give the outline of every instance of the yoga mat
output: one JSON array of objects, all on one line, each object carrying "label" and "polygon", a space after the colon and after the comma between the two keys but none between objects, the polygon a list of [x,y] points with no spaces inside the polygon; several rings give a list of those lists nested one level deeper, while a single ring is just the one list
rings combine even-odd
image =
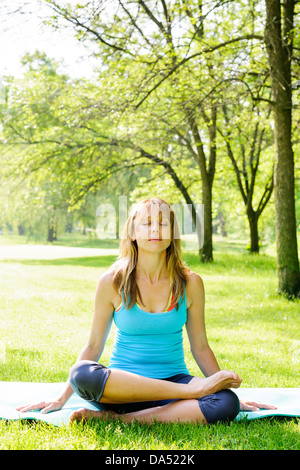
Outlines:
[{"label": "yoga mat", "polygon": [[69,418],[72,412],[79,408],[97,409],[93,405],[82,399],[74,393],[61,410],[51,412],[44,414],[39,411],[35,411],[22,413],[16,410],[17,407],[28,404],[36,403],[57,397],[64,389],[66,383],[45,383],[23,382],[0,382],[0,419],[12,420],[25,419],[31,419],[41,421],[58,426],[68,424]]},{"label": "yoga mat", "polygon": [[[74,393],[62,409],[57,411],[44,414],[39,411],[36,411],[23,413],[16,411],[17,407],[23,405],[49,399],[59,395],[64,388],[65,383],[45,383],[23,382],[0,382],[0,419],[12,420],[25,419],[30,419],[42,421],[58,426],[68,424],[69,418],[73,410],[80,408],[97,409]],[[236,418],[236,422],[243,419],[252,420],[272,416],[280,416],[295,417],[300,416],[300,388],[241,388],[234,390],[240,399],[270,404],[277,406],[277,410],[263,410],[252,412],[241,411]]]},{"label": "yoga mat", "polygon": [[277,406],[276,410],[242,411],[236,416],[236,421],[247,418],[249,420],[262,418],[272,416],[300,417],[300,387],[298,388],[241,388],[232,390],[238,395],[240,400],[250,401]]}]

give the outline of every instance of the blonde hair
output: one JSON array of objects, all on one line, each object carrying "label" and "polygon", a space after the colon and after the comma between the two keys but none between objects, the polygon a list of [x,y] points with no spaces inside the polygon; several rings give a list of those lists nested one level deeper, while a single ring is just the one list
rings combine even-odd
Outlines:
[{"label": "blonde hair", "polygon": [[176,215],[170,204],[160,198],[152,197],[153,198],[143,200],[134,205],[125,224],[119,250],[119,255],[117,259],[110,268],[113,272],[113,283],[115,288],[123,297],[123,303],[124,307],[130,309],[138,300],[144,306],[136,280],[136,268],[138,256],[138,248],[136,240],[132,239],[134,232],[134,222],[138,215],[146,209],[149,210],[154,204],[158,204],[159,210],[164,211],[168,211],[170,215],[170,234],[171,242],[166,251],[166,259],[169,276],[172,281],[172,286],[174,297],[174,303],[177,311],[179,304],[179,300],[183,298],[184,291],[188,277],[191,272],[182,259],[181,241],[179,227]]}]

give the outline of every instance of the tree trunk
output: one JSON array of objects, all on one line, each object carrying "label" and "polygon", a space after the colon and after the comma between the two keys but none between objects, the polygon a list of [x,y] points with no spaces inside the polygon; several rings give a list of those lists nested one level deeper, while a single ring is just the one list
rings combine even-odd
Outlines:
[{"label": "tree trunk", "polygon": [[25,230],[23,225],[22,224],[18,224],[18,235],[23,235],[25,234]]},{"label": "tree trunk", "polygon": [[57,224],[55,219],[51,218],[48,223],[48,235],[47,240],[48,242],[52,242],[57,240]]},{"label": "tree trunk", "polygon": [[276,227],[277,257],[279,292],[291,297],[300,295],[300,280],[299,263],[297,245],[294,187],[294,160],[292,144],[292,109],[291,76],[292,40],[294,9],[294,1],[286,0],[283,6],[283,12],[281,16],[281,9],[280,0],[265,0],[266,6],[265,44],[267,49],[271,81],[274,118],[275,158],[275,175],[274,179],[275,197]]},{"label": "tree trunk", "polygon": [[207,124],[209,139],[209,155],[207,160],[204,150],[204,147],[197,124],[194,113],[190,111],[187,113],[187,117],[194,140],[196,151],[194,154],[200,170],[202,185],[202,201],[204,205],[204,242],[202,247],[199,252],[201,262],[213,262],[213,237],[212,214],[212,190],[215,173],[216,159],[216,135],[217,109],[215,105],[211,105],[211,113],[209,117],[202,111],[203,117]]},{"label": "tree trunk", "polygon": [[247,215],[250,229],[250,252],[253,253],[259,253],[259,244],[258,223],[258,216],[256,212],[252,209],[247,211]]},{"label": "tree trunk", "polygon": [[212,189],[210,185],[206,184],[202,180],[202,199],[204,206],[204,240],[202,248],[200,250],[200,257],[201,261],[205,263],[213,261],[213,237],[212,214]]}]

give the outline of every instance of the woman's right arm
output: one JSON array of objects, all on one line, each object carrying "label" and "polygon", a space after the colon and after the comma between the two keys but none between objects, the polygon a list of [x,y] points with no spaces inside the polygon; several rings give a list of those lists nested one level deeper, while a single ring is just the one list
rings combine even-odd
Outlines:
[{"label": "woman's right arm", "polygon": [[[85,360],[98,361],[104,348],[106,339],[110,329],[114,310],[114,303],[113,303],[116,293],[113,287],[112,278],[112,274],[108,271],[103,274],[98,282],[95,295],[94,306],[94,313],[89,338],[87,343],[80,353],[76,361]],[[68,381],[63,391],[58,397],[48,401],[42,401],[38,403],[24,405],[16,409],[19,411],[26,412],[40,409],[43,414],[44,413],[61,409],[73,393],[73,391]]]}]

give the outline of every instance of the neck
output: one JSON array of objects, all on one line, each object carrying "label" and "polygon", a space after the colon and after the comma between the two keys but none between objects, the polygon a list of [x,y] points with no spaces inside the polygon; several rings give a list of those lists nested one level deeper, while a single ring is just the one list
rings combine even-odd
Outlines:
[{"label": "neck", "polygon": [[136,268],[136,278],[146,280],[151,284],[155,284],[159,281],[170,277],[167,269],[166,258],[166,251],[158,253],[150,253],[140,250],[139,250],[138,254],[138,258]]}]

